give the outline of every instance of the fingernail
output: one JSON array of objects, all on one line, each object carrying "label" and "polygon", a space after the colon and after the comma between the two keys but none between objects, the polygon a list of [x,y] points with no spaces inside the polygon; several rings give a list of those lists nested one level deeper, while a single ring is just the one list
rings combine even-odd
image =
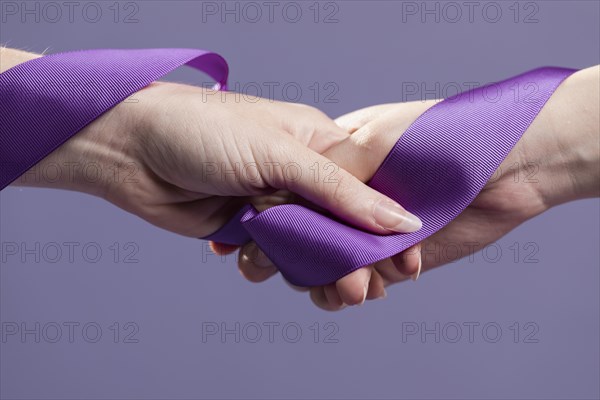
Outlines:
[{"label": "fingernail", "polygon": [[364,304],[366,300],[367,294],[368,292],[369,282],[367,282],[364,287],[363,296],[362,300],[358,305],[360,306]]},{"label": "fingernail", "polygon": [[377,224],[386,229],[396,232],[406,233],[418,231],[422,226],[421,220],[416,216],[410,213],[394,202],[387,200],[381,200],[374,206],[374,217]]},{"label": "fingernail", "polygon": [[249,245],[243,255],[244,261],[252,263],[259,267],[264,268],[269,268],[273,266],[273,264],[263,252],[259,249],[257,245],[253,243]]},{"label": "fingernail", "polygon": [[379,299],[385,299],[387,296],[387,292],[384,287],[382,295],[378,296],[376,299],[376,300]]},{"label": "fingernail", "polygon": [[417,271],[413,274],[412,273],[411,278],[414,282],[415,281],[419,278],[422,266],[422,259],[421,254],[419,254],[419,258],[418,267]]}]

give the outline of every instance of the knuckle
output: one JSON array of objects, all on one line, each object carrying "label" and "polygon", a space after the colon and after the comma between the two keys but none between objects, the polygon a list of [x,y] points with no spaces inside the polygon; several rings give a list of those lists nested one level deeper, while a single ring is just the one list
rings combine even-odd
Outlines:
[{"label": "knuckle", "polygon": [[353,141],[359,152],[365,152],[366,155],[373,151],[373,149],[378,149],[381,144],[380,136],[377,127],[373,124],[367,124],[362,127],[359,134],[358,132],[351,137]]}]

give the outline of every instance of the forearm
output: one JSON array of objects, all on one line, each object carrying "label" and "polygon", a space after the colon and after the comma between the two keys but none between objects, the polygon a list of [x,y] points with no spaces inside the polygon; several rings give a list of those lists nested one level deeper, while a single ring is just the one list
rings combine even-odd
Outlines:
[{"label": "forearm", "polygon": [[[76,135],[47,156],[13,182],[12,186],[44,187],[80,191],[103,197],[110,184],[117,180],[121,181],[134,174],[136,166],[120,152],[127,138],[128,129],[127,124],[128,119],[122,105],[119,104],[83,129]],[[42,55],[4,47],[0,47],[0,71],[5,71],[19,64],[42,56]]]},{"label": "forearm", "polygon": [[[499,179],[515,179],[509,168],[517,161],[521,167],[533,166],[536,171],[534,188],[538,193],[543,205],[547,208],[567,201],[600,195],[599,181],[600,159],[598,150],[600,95],[600,67],[596,66],[577,72],[565,80],[555,92],[502,167],[503,174]],[[100,180],[114,179],[115,168],[128,164],[127,155],[120,152],[127,138],[128,129],[123,128],[130,119],[126,107],[118,105],[82,131],[19,178],[12,185],[51,187],[84,191],[99,195],[106,185],[100,185],[94,180],[82,175],[83,167],[98,170],[96,166],[80,165],[88,160],[96,160],[103,165]],[[38,54],[1,47],[0,52],[0,71],[4,71],[20,63],[42,56]],[[58,169],[61,177],[47,176]],[[422,104],[415,107],[426,109],[430,105]]]},{"label": "forearm", "polygon": [[568,201],[599,196],[600,168],[599,140],[600,88],[600,65],[576,72],[563,82],[549,100],[525,134],[519,145],[514,150],[518,152],[520,167],[532,166],[536,176],[531,176],[543,202],[548,208]]},{"label": "forearm", "polygon": [[24,51],[8,48],[0,46],[0,72],[3,72],[17,65],[32,59],[36,58],[41,57],[41,55]]}]

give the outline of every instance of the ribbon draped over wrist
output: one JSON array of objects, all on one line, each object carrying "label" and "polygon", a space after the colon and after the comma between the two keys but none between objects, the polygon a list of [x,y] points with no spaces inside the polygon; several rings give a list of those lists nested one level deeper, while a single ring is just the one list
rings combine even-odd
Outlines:
[{"label": "ribbon draped over wrist", "polygon": [[217,81],[217,87],[226,88],[228,65],[220,55],[203,50],[191,49],[98,49],[59,53],[40,57],[15,66],[0,74],[0,160],[1,164],[0,179],[0,191],[38,162],[94,120],[120,102],[175,69],[185,64],[204,72]]},{"label": "ribbon draped over wrist", "polygon": [[[400,137],[368,185],[393,199],[422,220],[423,228],[415,233],[379,235],[363,231],[334,218],[299,205],[279,205],[259,213],[253,206],[245,206],[223,227],[205,239],[240,246],[252,240],[277,266],[287,280],[299,286],[316,286],[331,283],[357,269],[397,254],[437,232],[459,215],[476,197],[529,126],[560,83],[576,70],[546,66],[515,77],[458,94],[436,104],[419,117]],[[92,121],[118,103],[177,67],[186,64],[205,72],[218,82],[219,88],[226,88],[228,69],[225,60],[217,54],[195,49],[145,49],[141,50],[90,50],[49,55],[15,66],[0,75],[0,154],[1,158],[0,189],[5,187]]]}]

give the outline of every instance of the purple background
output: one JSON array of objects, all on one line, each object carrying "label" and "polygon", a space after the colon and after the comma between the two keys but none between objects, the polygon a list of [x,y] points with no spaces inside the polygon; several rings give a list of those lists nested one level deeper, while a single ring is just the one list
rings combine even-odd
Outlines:
[{"label": "purple background", "polygon": [[[408,282],[389,289],[388,299],[332,314],[314,308],[306,296],[290,290],[278,276],[258,286],[241,279],[232,256],[225,260],[209,255],[203,242],[178,236],[153,227],[99,199],[75,193],[37,189],[10,188],[0,193],[2,258],[0,318],[5,335],[10,324],[79,323],[71,344],[64,324],[60,341],[49,343],[56,331],[48,329],[36,344],[34,336],[6,336],[0,345],[0,393],[3,398],[542,398],[599,398],[599,200],[577,201],[552,210],[514,230],[489,251],[425,274],[417,283]],[[488,1],[479,3],[472,22],[464,15],[454,24],[455,12],[440,2],[440,22],[404,14],[401,1],[337,1],[337,23],[323,23],[324,17],[336,8],[322,1],[318,24],[313,21],[312,2],[295,2],[304,12],[297,24],[286,21],[282,15],[283,2],[276,8],[272,24],[266,17],[252,24],[253,9],[241,10],[240,23],[204,14],[202,1],[135,1],[137,22],[123,23],[125,16],[135,8],[123,1],[115,24],[112,0],[88,6],[88,20],[99,7],[103,14],[95,24],[82,17],[82,1],[73,18],[40,8],[40,21],[27,14],[25,22],[3,9],[0,31],[1,44],[40,52],[99,47],[195,47],[218,51],[231,63],[233,84],[295,83],[304,91],[300,101],[318,106],[333,117],[372,104],[402,100],[402,82],[426,82],[428,88],[452,87],[452,83],[495,81],[544,64],[581,68],[599,63],[599,3],[595,1],[539,1],[519,4],[520,13],[515,24],[513,2],[497,2],[503,13],[498,23],[487,22],[481,11]],[[72,263],[64,253],[55,264],[48,261],[55,253],[42,254],[38,263],[32,255],[9,255],[5,251],[10,242],[44,249],[57,242],[66,254],[65,242],[80,242]],[[211,323],[248,326],[237,344],[234,336],[202,338],[202,329]],[[412,323],[433,328],[440,322],[440,342],[433,335],[402,337]],[[88,343],[80,332],[83,324],[98,323],[103,333],[98,343]],[[272,344],[263,324],[263,337],[255,344],[252,324],[278,323]],[[207,79],[183,68],[170,78],[198,85]],[[83,259],[81,246],[92,243],[103,251],[98,263]],[[283,338],[281,327],[287,323],[297,324],[303,329],[298,343],[288,343],[296,331]],[[136,343],[123,343],[127,321],[137,324]],[[128,242],[136,243],[138,263],[124,263]],[[481,328],[488,322],[503,328],[495,344],[493,327],[484,335]],[[479,323],[471,344],[465,323]],[[454,344],[453,322],[462,326],[462,337]],[[118,344],[109,326],[120,323]],[[323,343],[334,326],[336,343]],[[310,88],[315,81],[322,91],[316,99]],[[331,98],[338,103],[324,102],[334,87],[340,89]],[[510,326],[519,322],[518,344]],[[534,344],[524,338],[537,327]],[[112,243],[122,248],[115,263]],[[320,336],[314,344],[313,324],[317,323]],[[490,262],[499,247],[503,254],[497,262]],[[523,23],[532,11],[537,22]],[[534,263],[526,255],[536,250]],[[277,89],[274,98],[285,98]],[[521,250],[515,257],[514,242]]]}]

